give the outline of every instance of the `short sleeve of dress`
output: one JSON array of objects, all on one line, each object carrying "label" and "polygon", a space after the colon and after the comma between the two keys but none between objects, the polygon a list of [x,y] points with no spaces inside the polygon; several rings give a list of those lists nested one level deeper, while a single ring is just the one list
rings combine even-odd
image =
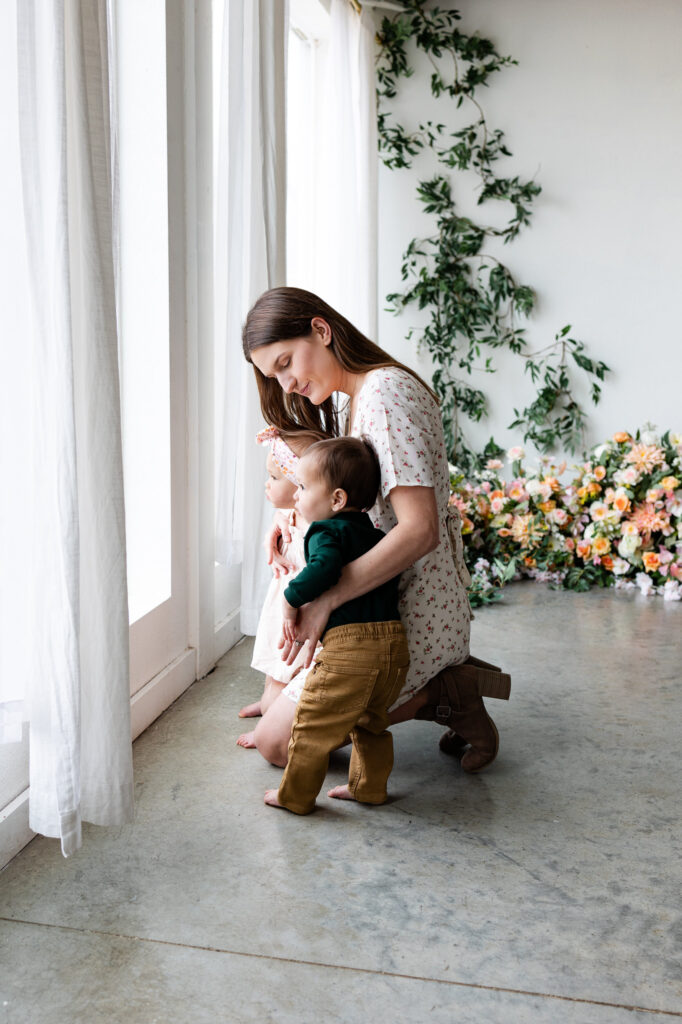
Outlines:
[{"label": "short sleeve of dress", "polygon": [[352,431],[355,436],[366,435],[373,443],[381,465],[381,493],[384,500],[395,486],[437,487],[436,463],[443,458],[442,431],[438,407],[432,397],[418,381],[404,371],[391,367],[373,372],[364,385],[359,400]]}]

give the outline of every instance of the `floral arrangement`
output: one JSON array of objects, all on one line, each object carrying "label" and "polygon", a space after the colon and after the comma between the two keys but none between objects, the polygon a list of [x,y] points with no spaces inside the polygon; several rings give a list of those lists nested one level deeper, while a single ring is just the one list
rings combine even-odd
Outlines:
[{"label": "floral arrangement", "polygon": [[666,432],[662,437],[646,427],[633,435],[622,431],[590,451],[582,465],[572,467],[574,476],[568,485],[560,481],[568,467],[544,457],[533,471],[524,467],[525,451],[520,447],[511,448],[506,455],[513,479],[503,479],[504,461],[491,457],[469,480],[455,467],[451,467],[451,502],[461,514],[465,557],[472,576],[470,599],[474,607],[499,599],[501,587],[511,579],[529,577],[569,589],[586,590],[595,585],[638,590],[645,595],[661,594],[666,600],[682,600],[682,436]]}]

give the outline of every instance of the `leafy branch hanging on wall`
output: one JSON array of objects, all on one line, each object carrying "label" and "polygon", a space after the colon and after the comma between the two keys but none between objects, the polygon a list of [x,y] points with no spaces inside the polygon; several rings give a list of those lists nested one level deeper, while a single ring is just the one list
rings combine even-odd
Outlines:
[{"label": "leafy branch hanging on wall", "polygon": [[[410,304],[429,311],[430,318],[420,340],[434,361],[433,386],[439,396],[450,458],[466,470],[500,451],[491,439],[482,455],[474,454],[463,435],[460,414],[480,422],[488,413],[486,394],[471,381],[474,370],[494,373],[493,358],[486,350],[505,349],[520,357],[537,390],[534,398],[524,409],[515,409],[511,427],[522,428],[524,438],[543,452],[560,445],[573,452],[584,443],[585,411],[573,393],[575,368],[589,376],[593,403],[600,401],[600,385],[609,367],[587,356],[584,343],[570,337],[570,325],[557,332],[553,342],[537,352],[529,352],[522,320],[530,315],[536,302],[533,288],[517,282],[508,268],[484,248],[492,238],[509,244],[530,223],[533,202],[542,189],[535,181],[497,175],[495,166],[501,157],[511,157],[503,131],[490,128],[475,93],[496,73],[517,62],[508,56],[500,56],[490,40],[460,32],[458,10],[425,9],[426,0],[401,0],[404,10],[383,18],[379,35],[378,78],[380,155],[387,168],[410,168],[414,157],[428,147],[449,171],[474,171],[479,178],[477,206],[496,200],[511,204],[512,216],[503,229],[477,223],[458,209],[449,175],[442,173],[419,183],[417,191],[425,212],[436,217],[436,232],[428,238],[411,240],[403,256],[401,272],[405,288],[386,297],[395,314]],[[406,53],[410,43],[425,54],[432,65],[431,90],[434,97],[445,97],[473,112],[473,120],[452,132],[444,124],[428,121],[409,131],[391,119],[386,103],[397,96],[399,81],[413,75]]]}]

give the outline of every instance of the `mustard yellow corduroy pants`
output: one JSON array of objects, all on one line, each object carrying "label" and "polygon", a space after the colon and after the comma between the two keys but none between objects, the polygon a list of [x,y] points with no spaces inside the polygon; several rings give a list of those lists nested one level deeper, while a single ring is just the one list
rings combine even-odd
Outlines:
[{"label": "mustard yellow corduroy pants", "polygon": [[307,678],[295,715],[288,751],[288,763],[278,791],[279,803],[298,814],[306,814],[312,811],[326,775],[330,752],[340,746],[349,734],[353,744],[349,772],[349,788],[355,799],[363,803],[380,804],[386,800],[388,778],[393,766],[393,740],[388,729],[388,708],[395,702],[404,684],[409,664],[409,653],[404,629],[399,621],[337,626],[328,630],[323,639],[323,648]]}]

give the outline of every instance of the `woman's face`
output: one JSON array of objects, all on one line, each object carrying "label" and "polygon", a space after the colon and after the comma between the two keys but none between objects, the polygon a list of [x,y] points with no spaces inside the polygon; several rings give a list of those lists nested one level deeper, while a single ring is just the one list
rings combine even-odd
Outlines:
[{"label": "woman's face", "polygon": [[307,398],[315,405],[321,404],[335,391],[340,389],[343,373],[342,368],[330,348],[332,337],[329,325],[320,318],[313,318],[311,335],[270,344],[252,350],[251,355],[252,362],[264,376],[276,379],[285,393],[297,393]]}]

